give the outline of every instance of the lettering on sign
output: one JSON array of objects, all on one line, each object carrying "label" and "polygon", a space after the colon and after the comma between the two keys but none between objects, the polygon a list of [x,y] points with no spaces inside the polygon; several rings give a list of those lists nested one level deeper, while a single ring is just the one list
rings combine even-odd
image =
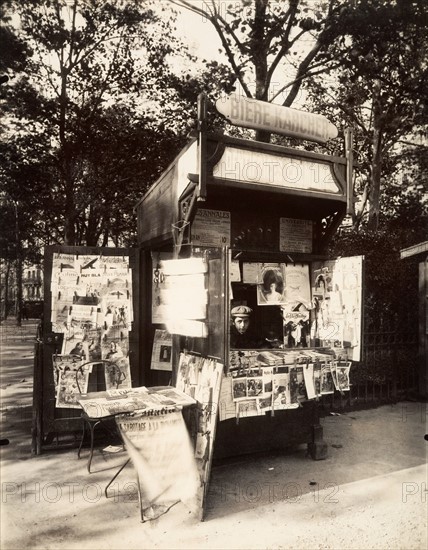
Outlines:
[{"label": "lettering on sign", "polygon": [[337,137],[338,133],[337,129],[328,119],[321,115],[306,112],[233,94],[228,95],[216,100],[216,108],[222,114],[233,124],[253,129],[266,130],[272,132],[323,143],[330,139]]},{"label": "lettering on sign", "polygon": [[310,220],[295,219],[289,218],[280,218],[280,251],[289,252],[312,253],[312,221]]},{"label": "lettering on sign", "polygon": [[326,162],[288,157],[255,151],[249,151],[235,147],[226,147],[220,160],[213,169],[213,176],[218,178],[253,183],[270,185],[280,187],[339,194],[341,191],[334,178],[330,164]]},{"label": "lettering on sign", "polygon": [[230,246],[231,222],[231,217],[230,212],[226,211],[203,209],[199,209],[196,213],[192,226],[192,244],[199,246],[213,246],[215,247]]}]

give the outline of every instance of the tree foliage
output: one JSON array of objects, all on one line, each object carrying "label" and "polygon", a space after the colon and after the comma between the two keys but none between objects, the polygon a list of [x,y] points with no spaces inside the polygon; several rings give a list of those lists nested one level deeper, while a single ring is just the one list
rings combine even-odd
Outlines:
[{"label": "tree foliage", "polygon": [[[345,5],[339,0],[285,0],[280,2],[265,0],[246,0],[242,2],[221,2],[210,0],[200,4],[186,0],[171,0],[171,2],[199,14],[202,18],[211,22],[220,38],[222,47],[237,84],[246,96],[265,101],[275,101],[290,107],[298,97],[303,82],[309,77],[324,72],[336,64],[334,57],[323,55],[343,29],[339,23]],[[270,136],[265,132],[258,131],[256,138],[267,142]]]},{"label": "tree foliage", "polygon": [[364,217],[368,212],[368,224],[373,229],[378,228],[383,194],[388,188],[398,168],[404,168],[401,162],[403,146],[399,144],[419,132],[427,122],[426,98],[428,94],[427,65],[426,57],[428,45],[428,15],[426,3],[422,1],[409,2],[384,0],[360,0],[352,4],[343,12],[341,22],[344,26],[341,38],[331,45],[325,55],[340,60],[338,67],[325,78],[314,77],[309,82],[308,88],[316,109],[334,120],[339,127],[348,125],[354,128],[356,157],[356,192],[359,197],[359,204],[354,216],[354,226],[358,227]]},{"label": "tree foliage", "polygon": [[[20,204],[21,210],[30,214],[34,224],[33,237],[43,243],[85,244],[89,245],[106,244],[111,239],[117,244],[126,244],[135,232],[133,208],[137,200],[183,144],[184,137],[177,129],[186,129],[185,116],[176,115],[183,101],[173,89],[177,81],[168,59],[180,45],[182,54],[186,56],[186,50],[172,38],[173,17],[160,17],[156,3],[130,0],[115,0],[100,2],[93,0],[30,0],[24,3],[12,3],[13,9],[20,19],[20,27],[14,34],[12,26],[7,28],[11,40],[23,46],[18,61],[16,56],[7,64],[10,80],[1,90],[1,110],[8,124],[4,129],[0,145],[2,180],[2,190]],[[162,99],[170,105],[170,111],[163,118]],[[174,120],[172,104],[177,107]]]}]

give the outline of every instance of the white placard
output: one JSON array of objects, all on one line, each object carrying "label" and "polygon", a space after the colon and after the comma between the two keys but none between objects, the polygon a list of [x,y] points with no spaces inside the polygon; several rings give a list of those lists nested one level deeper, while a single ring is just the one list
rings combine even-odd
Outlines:
[{"label": "white placard", "polygon": [[243,283],[252,284],[256,284],[261,281],[259,281],[259,263],[249,263],[245,262],[244,264],[243,262]]},{"label": "white placard", "polygon": [[179,319],[171,319],[166,321],[166,325],[168,330],[170,334],[178,334],[202,338],[206,338],[208,335],[208,329],[206,323],[199,321],[195,320]]},{"label": "white placard", "polygon": [[240,282],[241,280],[239,261],[230,260],[229,265],[229,278],[230,282]]}]

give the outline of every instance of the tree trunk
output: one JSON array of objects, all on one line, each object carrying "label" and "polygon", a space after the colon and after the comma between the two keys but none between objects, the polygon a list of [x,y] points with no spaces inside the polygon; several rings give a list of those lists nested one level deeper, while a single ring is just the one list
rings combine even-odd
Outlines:
[{"label": "tree trunk", "polygon": [[369,229],[373,230],[377,230],[379,222],[380,202],[380,194],[381,174],[382,162],[381,139],[381,133],[380,129],[375,129],[373,137],[373,156],[371,173],[372,171],[372,184],[370,194],[370,201],[368,225]]},{"label": "tree trunk", "polygon": [[[265,22],[267,4],[266,0],[255,0],[255,13],[253,33],[253,39],[251,45],[252,55],[254,64],[256,84],[255,95],[255,99],[263,101],[268,101],[268,92],[269,86],[267,80],[268,71],[266,46],[264,42]],[[255,140],[268,143],[270,142],[271,132],[264,130],[256,130]]]},{"label": "tree trunk", "polygon": [[63,147],[64,160],[63,165],[63,172],[65,192],[65,201],[64,224],[64,244],[66,245],[73,246],[77,244],[76,241],[76,209],[74,195],[74,189],[73,180],[71,172],[71,160],[68,158],[67,143]]},{"label": "tree trunk", "polygon": [[373,139],[372,137],[373,153],[371,167],[371,187],[369,199],[370,204],[369,209],[368,228],[372,230],[377,230],[379,222],[381,173],[382,169],[382,137],[381,118],[382,116],[379,95],[381,90],[381,84],[379,80],[375,81],[373,106]]},{"label": "tree trunk", "polygon": [[266,143],[270,143],[271,132],[264,130],[256,130],[255,139],[257,141],[263,142]]},{"label": "tree trunk", "polygon": [[16,325],[21,327],[22,321],[22,263],[22,259],[20,243],[17,246],[19,247],[18,251],[18,255],[16,265],[16,283],[17,287],[16,300]]},{"label": "tree trunk", "polygon": [[75,234],[74,213],[74,209],[70,204],[71,200],[67,200],[67,205],[65,214],[64,227],[64,244],[70,246],[75,246]]},{"label": "tree trunk", "polygon": [[9,302],[9,288],[10,274],[11,264],[9,260],[7,260],[6,263],[5,283],[4,292],[5,292],[4,297],[4,319],[6,320],[8,316],[9,312],[10,303]]}]

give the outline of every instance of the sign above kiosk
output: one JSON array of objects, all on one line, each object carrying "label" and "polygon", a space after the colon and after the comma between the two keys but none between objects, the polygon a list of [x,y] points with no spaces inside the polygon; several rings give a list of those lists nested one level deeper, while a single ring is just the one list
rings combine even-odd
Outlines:
[{"label": "sign above kiosk", "polygon": [[339,186],[331,163],[313,158],[295,157],[273,154],[266,151],[256,151],[230,146],[226,146],[222,156],[214,167],[212,173],[214,177],[224,180],[244,182],[248,184],[261,184],[267,186],[342,195],[343,191]]},{"label": "sign above kiosk", "polygon": [[216,101],[216,109],[233,124],[253,129],[266,131],[323,143],[338,136],[337,128],[326,118],[322,115],[310,113],[233,94],[222,97]]}]

